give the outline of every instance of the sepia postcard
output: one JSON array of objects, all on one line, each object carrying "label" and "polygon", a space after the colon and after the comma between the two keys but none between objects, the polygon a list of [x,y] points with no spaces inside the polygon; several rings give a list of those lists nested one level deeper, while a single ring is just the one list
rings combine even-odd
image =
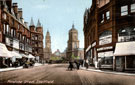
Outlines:
[{"label": "sepia postcard", "polygon": [[0,0],[0,85],[135,85],[135,0]]}]

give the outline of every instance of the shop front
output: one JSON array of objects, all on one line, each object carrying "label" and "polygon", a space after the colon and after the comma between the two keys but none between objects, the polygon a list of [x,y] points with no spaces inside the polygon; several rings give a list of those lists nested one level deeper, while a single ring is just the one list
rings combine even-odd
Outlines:
[{"label": "shop front", "polygon": [[135,42],[123,42],[121,43],[116,43],[116,49],[115,47],[114,58],[113,56],[114,60],[114,64],[113,67],[114,65],[114,70],[119,71],[131,70],[135,70]]},{"label": "shop front", "polygon": [[12,55],[8,50],[6,46],[5,45],[5,44],[0,43],[0,68],[10,67]]},{"label": "shop front", "polygon": [[98,53],[98,65],[99,69],[113,69],[113,51],[105,51],[107,52],[102,52]]}]

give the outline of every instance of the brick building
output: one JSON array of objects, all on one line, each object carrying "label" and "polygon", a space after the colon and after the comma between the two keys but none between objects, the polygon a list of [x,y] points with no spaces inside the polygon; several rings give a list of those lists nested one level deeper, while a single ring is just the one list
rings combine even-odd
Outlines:
[{"label": "brick building", "polygon": [[[92,0],[92,4],[91,8],[87,9],[86,10],[84,16],[84,30],[85,54],[85,59],[88,59],[90,65],[94,65],[97,69],[98,65],[101,68],[106,68],[123,71],[124,70],[134,70],[135,68],[135,59],[134,54],[135,56],[134,46],[130,46],[134,43],[135,39],[135,4],[134,0]],[[123,44],[126,47],[122,48]],[[130,51],[126,48],[129,48],[131,52],[128,52]],[[123,52],[120,51],[122,50]]]},{"label": "brick building", "polygon": [[[33,30],[29,30],[28,23],[29,22],[24,22],[23,15],[23,13],[22,8],[18,8],[18,7],[17,3],[13,3],[12,5],[12,0],[1,0],[0,3],[0,42],[5,44],[9,51],[16,51],[17,53],[25,55],[32,54],[33,54],[35,57],[37,54],[41,58],[44,56],[39,54],[43,54],[44,53],[40,53],[38,52],[43,52],[43,49],[38,49],[41,50],[37,52],[36,55],[35,55],[35,51],[34,53],[33,48],[32,44],[33,46],[32,38]],[[41,39],[41,46],[39,47],[43,48],[43,43],[42,45],[43,40],[43,28],[41,26],[37,26],[35,33],[35,34],[40,35]],[[34,42],[36,42],[35,40]],[[38,41],[40,42],[39,40]]]}]

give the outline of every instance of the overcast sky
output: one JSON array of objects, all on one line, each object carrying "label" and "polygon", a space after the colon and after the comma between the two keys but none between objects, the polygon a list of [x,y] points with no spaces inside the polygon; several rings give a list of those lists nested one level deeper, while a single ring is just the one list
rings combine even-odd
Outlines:
[{"label": "overcast sky", "polygon": [[44,48],[45,46],[45,37],[47,30],[49,30],[51,37],[51,38],[52,44],[51,42],[52,50],[53,52],[57,50],[58,48],[62,52],[66,49],[67,45],[68,37],[68,33],[71,28],[73,23],[75,24],[75,28],[78,30],[80,43],[80,48],[82,48],[84,47],[84,43],[83,26],[83,16],[86,8],[90,8],[91,4],[91,0],[13,0],[13,2],[17,2],[19,7],[23,9],[23,16],[24,20],[30,23],[31,17],[33,17],[34,23],[36,25],[37,25],[37,21],[39,18],[42,25],[43,25],[44,35]]}]

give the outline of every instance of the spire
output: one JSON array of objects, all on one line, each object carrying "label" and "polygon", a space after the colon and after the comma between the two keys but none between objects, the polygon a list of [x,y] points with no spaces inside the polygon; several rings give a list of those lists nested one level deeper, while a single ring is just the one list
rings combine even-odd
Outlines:
[{"label": "spire", "polygon": [[35,26],[33,20],[33,18],[31,18],[30,26]]},{"label": "spire", "polygon": [[74,22],[72,25],[72,28],[74,28]]},{"label": "spire", "polygon": [[48,30],[47,29],[47,33],[46,36],[50,36],[50,34]]},{"label": "spire", "polygon": [[37,27],[42,27],[39,19],[38,20]]}]

